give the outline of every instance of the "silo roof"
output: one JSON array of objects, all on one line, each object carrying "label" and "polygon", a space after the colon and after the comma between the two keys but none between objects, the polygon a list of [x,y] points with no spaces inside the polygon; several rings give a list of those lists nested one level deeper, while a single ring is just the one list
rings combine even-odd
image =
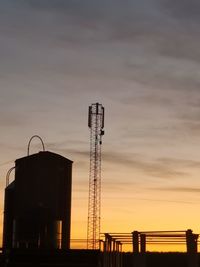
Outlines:
[{"label": "silo roof", "polygon": [[67,158],[63,157],[63,156],[53,152],[47,151],[40,151],[40,152],[26,156],[18,159],[17,158],[15,162],[27,160],[33,158],[31,159],[41,157],[52,158],[59,159],[65,161],[69,161],[67,162],[72,163],[74,162],[70,160]]}]

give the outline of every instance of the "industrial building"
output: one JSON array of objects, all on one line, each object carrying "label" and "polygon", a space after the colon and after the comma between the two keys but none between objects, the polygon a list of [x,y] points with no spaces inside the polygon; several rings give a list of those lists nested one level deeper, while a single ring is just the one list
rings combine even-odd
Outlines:
[{"label": "industrial building", "polygon": [[5,188],[4,218],[3,239],[3,250],[18,248],[33,248],[66,249],[70,249],[70,232],[71,210],[71,198],[72,176],[72,161],[57,154],[47,151],[43,151],[38,153],[15,160],[15,179]]}]

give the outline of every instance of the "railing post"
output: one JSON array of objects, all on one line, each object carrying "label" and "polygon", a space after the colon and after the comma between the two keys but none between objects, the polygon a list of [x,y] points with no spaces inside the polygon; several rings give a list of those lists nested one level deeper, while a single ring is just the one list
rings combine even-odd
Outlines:
[{"label": "railing post", "polygon": [[140,256],[140,267],[145,267],[146,265],[146,235],[144,234],[140,234],[140,253],[141,251]]},{"label": "railing post", "polygon": [[120,267],[124,266],[123,265],[123,260],[122,247],[122,243],[120,242],[119,244],[120,248],[119,246],[120,252]]},{"label": "railing post", "polygon": [[109,245],[109,234],[106,233],[105,236],[104,251],[104,267],[109,267],[109,248],[110,250]]},{"label": "railing post", "polygon": [[134,231],[132,234],[132,239],[133,249],[133,253],[139,253],[139,235],[138,231]]},{"label": "railing post", "polygon": [[139,235],[138,231],[134,231],[132,234],[132,238],[133,252],[133,266],[135,267],[139,267]]},{"label": "railing post", "polygon": [[188,263],[188,267],[198,267],[198,260],[197,247],[198,235],[194,234],[193,234],[192,230],[188,229],[186,232],[186,241],[187,251]]},{"label": "railing post", "polygon": [[115,239],[112,238],[112,266],[115,267],[116,267],[116,243]]},{"label": "railing post", "polygon": [[140,237],[141,241],[140,239],[141,242],[140,243],[140,249],[141,253],[146,253],[146,235],[145,234],[141,234]]},{"label": "railing post", "polygon": [[142,234],[141,235],[138,231],[134,231],[132,234],[133,252],[133,266],[136,267],[144,267],[146,266],[145,261],[146,243],[146,235]]}]

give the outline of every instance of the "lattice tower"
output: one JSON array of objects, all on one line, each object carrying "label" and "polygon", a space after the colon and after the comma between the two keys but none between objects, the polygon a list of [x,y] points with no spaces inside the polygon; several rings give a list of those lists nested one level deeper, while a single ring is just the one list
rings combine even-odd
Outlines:
[{"label": "lattice tower", "polygon": [[90,129],[90,163],[89,186],[89,190],[88,211],[88,215],[87,236],[87,249],[99,249],[100,229],[101,207],[101,153],[102,137],[104,134],[104,108],[100,103],[96,103],[89,106],[88,121],[88,125]]}]

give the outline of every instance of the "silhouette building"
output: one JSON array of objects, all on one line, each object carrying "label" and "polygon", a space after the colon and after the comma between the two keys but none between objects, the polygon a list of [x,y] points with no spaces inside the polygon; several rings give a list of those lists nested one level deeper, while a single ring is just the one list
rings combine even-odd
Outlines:
[{"label": "silhouette building", "polygon": [[3,242],[3,249],[20,248],[45,248],[66,249],[70,248],[71,195],[72,173],[72,161],[57,154],[46,151],[45,151],[15,160],[15,179],[5,188],[4,217]]}]

